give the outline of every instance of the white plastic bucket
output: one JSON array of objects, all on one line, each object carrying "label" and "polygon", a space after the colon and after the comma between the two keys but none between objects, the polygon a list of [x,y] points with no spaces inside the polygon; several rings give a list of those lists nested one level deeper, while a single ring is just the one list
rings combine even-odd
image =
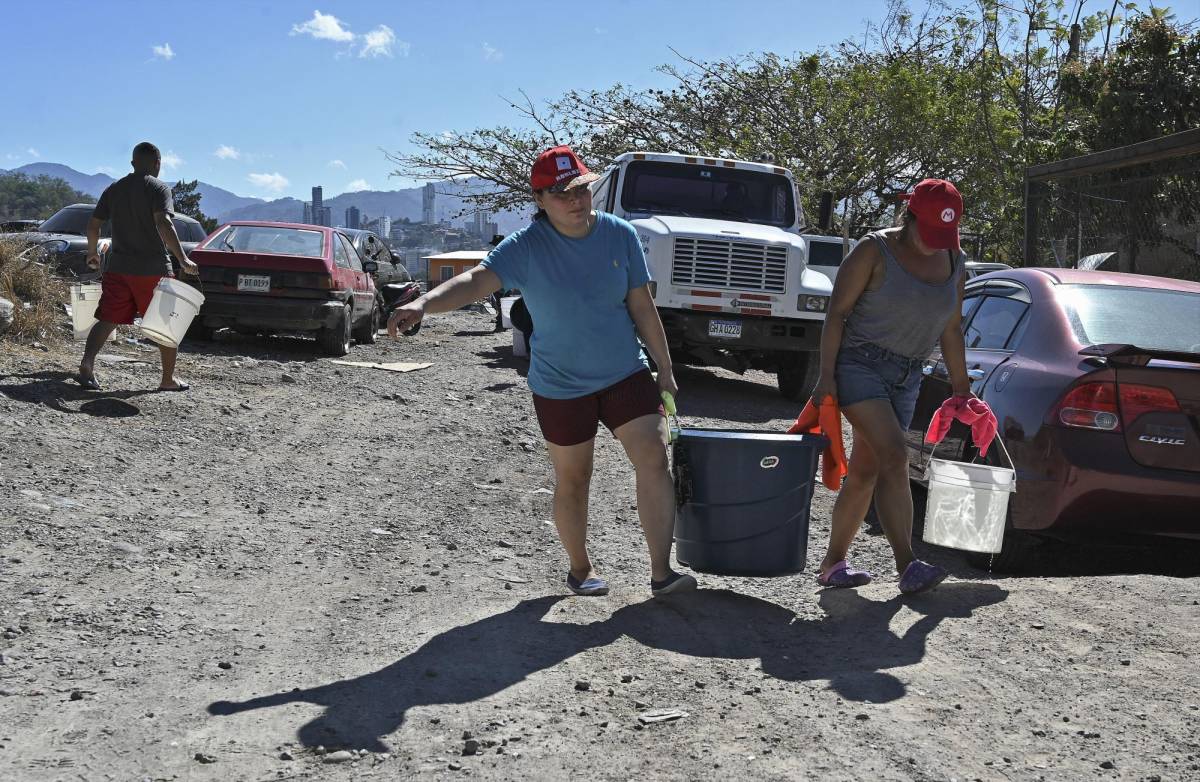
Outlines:
[{"label": "white plastic bucket", "polygon": [[140,328],[147,339],[167,347],[178,347],[204,300],[204,296],[192,286],[170,277],[163,277],[158,284],[145,314],[140,321]]},{"label": "white plastic bucket", "polygon": [[1015,470],[1007,468],[938,459],[929,460],[925,474],[929,486],[923,537],[924,542],[972,552],[999,553],[1002,547],[1006,523],[1009,495],[1015,491]]},{"label": "white plastic bucket", "polygon": [[86,339],[91,329],[97,322],[95,315],[102,291],[102,286],[98,284],[80,284],[70,285],[70,303],[74,340]]},{"label": "white plastic bucket", "polygon": [[511,321],[511,310],[514,304],[520,297],[513,296],[511,297],[503,297],[500,299],[501,311],[501,326],[506,329],[514,327]]},{"label": "white plastic bucket", "polygon": [[513,355],[517,357],[528,357],[529,353],[526,342],[525,333],[516,327],[512,327],[513,343]]}]

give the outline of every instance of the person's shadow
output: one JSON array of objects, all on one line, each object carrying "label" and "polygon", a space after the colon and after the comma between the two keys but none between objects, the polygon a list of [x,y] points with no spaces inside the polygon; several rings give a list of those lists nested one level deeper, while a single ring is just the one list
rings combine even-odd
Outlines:
[{"label": "person's shadow", "polygon": [[149,389],[117,391],[94,391],[86,389],[79,385],[76,373],[54,370],[7,376],[16,379],[30,381],[24,383],[0,384],[0,395],[19,402],[44,405],[59,412],[74,414],[81,413],[99,417],[121,418],[139,415],[142,410],[127,400],[157,392]]},{"label": "person's shadow", "polygon": [[[873,602],[852,591],[823,592],[819,601],[827,616],[819,620],[797,619],[794,612],[772,603],[724,590],[703,590],[668,601],[648,601],[619,609],[607,620],[582,625],[542,621],[562,595],[523,600],[510,610],[441,633],[407,656],[375,672],[319,686],[255,698],[241,702],[219,701],[208,706],[209,714],[224,715],[300,702],[324,705],[325,713],[298,729],[302,745],[389,751],[383,739],[403,725],[408,709],[423,705],[468,703],[488,697],[587,650],[607,645],[625,635],[647,646],[693,656],[726,659],[760,658],[764,674],[787,681],[830,679],[832,687],[848,700],[886,702],[903,696],[906,688],[886,670],[910,665],[923,659],[927,637],[944,619],[969,617],[974,609],[1002,601],[1008,593],[992,584],[954,583],[924,596]],[[924,615],[900,636],[890,629],[891,621],[903,604]]]}]

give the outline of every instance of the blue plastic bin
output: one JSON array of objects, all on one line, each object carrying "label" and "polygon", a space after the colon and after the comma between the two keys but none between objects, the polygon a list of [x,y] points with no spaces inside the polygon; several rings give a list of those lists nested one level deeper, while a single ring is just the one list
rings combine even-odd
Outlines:
[{"label": "blue plastic bin", "polygon": [[830,443],[824,436],[726,430],[684,429],[673,445],[673,469],[677,502],[675,530],[677,560],[695,571],[729,576],[780,576],[802,572],[806,563],[810,509],[819,455]]}]

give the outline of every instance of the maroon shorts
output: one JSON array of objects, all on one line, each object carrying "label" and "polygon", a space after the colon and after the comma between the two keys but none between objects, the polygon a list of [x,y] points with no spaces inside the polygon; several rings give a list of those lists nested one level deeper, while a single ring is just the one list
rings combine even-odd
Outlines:
[{"label": "maroon shorts", "polygon": [[135,319],[144,315],[161,277],[155,276],[132,275],[113,272],[105,272],[101,281],[101,296],[95,316],[99,321],[116,324],[132,324]]},{"label": "maroon shorts", "polygon": [[646,369],[595,393],[571,399],[552,399],[533,394],[535,410],[544,438],[550,443],[561,446],[569,446],[583,443],[595,437],[601,422],[611,431],[639,417],[655,414],[664,414],[659,389],[650,371]]}]

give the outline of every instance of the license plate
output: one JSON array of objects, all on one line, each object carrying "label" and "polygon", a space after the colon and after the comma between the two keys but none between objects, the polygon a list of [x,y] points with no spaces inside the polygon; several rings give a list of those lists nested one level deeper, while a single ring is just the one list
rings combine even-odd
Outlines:
[{"label": "license plate", "polygon": [[710,337],[724,339],[739,339],[742,334],[742,323],[739,321],[709,320],[708,333]]},{"label": "license plate", "polygon": [[270,284],[271,280],[270,276],[246,275],[238,275],[237,288],[239,291],[260,292],[266,292],[270,290]]}]

